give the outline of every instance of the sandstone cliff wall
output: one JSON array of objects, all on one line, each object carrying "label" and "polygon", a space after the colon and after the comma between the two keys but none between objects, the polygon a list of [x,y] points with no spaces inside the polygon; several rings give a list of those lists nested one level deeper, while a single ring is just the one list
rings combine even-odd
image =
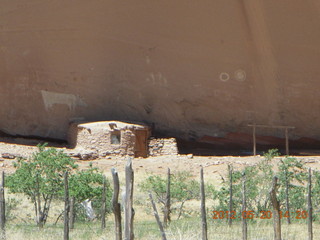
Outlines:
[{"label": "sandstone cliff wall", "polygon": [[[319,92],[320,81],[320,5],[317,0],[212,0],[192,1],[168,0],[160,1],[140,0],[132,2],[109,0],[76,0],[34,0],[30,1],[12,0],[3,0],[0,9],[0,131],[12,134],[29,135],[65,139],[69,122],[75,120],[95,121],[100,120],[126,120],[153,123],[158,131],[185,138],[199,138],[205,135],[216,137],[222,137],[231,132],[250,133],[247,123],[291,125],[297,128],[289,134],[291,139],[302,137],[320,139],[320,96]],[[266,128],[258,134],[265,135],[270,134]]]}]

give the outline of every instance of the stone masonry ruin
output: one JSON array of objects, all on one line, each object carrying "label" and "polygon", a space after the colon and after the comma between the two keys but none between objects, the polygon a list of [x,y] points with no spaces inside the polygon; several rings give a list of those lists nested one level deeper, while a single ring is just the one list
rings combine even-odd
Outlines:
[{"label": "stone masonry ruin", "polygon": [[177,143],[175,138],[153,138],[153,137],[149,139],[148,146],[149,155],[152,156],[171,155],[177,155],[178,153]]},{"label": "stone masonry ruin", "polygon": [[150,128],[144,125],[128,123],[116,121],[102,121],[100,122],[74,123],[70,125],[68,136],[68,140],[70,147],[75,148],[76,152],[84,154],[91,154],[104,157],[104,156],[113,155],[125,156],[125,155],[137,157],[147,157],[147,140],[150,134]]},{"label": "stone masonry ruin", "polygon": [[151,129],[147,126],[142,124],[137,124],[115,121],[103,121],[99,122],[77,122],[71,123],[68,134],[68,141],[71,148],[74,148],[74,152],[73,156],[78,157],[83,160],[88,159],[94,159],[100,157],[104,157],[112,155],[142,157],[168,155],[177,155],[178,153],[177,143],[175,138],[158,138],[150,137],[151,133]]}]

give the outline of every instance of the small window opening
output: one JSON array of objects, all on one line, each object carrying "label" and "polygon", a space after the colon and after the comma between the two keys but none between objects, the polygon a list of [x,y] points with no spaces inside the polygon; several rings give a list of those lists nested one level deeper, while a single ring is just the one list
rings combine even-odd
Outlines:
[{"label": "small window opening", "polygon": [[118,130],[114,130],[116,131],[111,132],[111,144],[119,145],[121,142],[121,132]]}]

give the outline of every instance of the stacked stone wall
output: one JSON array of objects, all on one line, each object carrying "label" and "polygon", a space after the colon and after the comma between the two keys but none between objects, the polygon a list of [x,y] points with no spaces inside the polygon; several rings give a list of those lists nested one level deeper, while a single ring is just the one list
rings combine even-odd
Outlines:
[{"label": "stacked stone wall", "polygon": [[177,143],[175,138],[150,138],[148,143],[149,153],[150,156],[154,156],[171,155],[177,155],[178,153]]},{"label": "stacked stone wall", "polygon": [[102,157],[113,155],[126,156],[124,155],[134,156],[135,150],[135,138],[134,129],[129,128],[121,129],[120,132],[120,140],[119,144],[112,144],[111,137],[113,130],[105,130],[101,128],[91,128],[81,127],[76,125],[70,127],[69,136],[69,143],[71,147],[75,149],[77,153],[81,153],[84,155],[96,155]]}]

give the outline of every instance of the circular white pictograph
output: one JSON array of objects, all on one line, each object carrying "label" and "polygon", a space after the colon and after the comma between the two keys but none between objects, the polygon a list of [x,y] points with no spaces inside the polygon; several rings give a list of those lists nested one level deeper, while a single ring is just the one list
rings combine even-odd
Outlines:
[{"label": "circular white pictograph", "polygon": [[245,81],[246,79],[246,72],[244,70],[240,69],[238,70],[236,70],[234,74],[235,79],[239,81]]},{"label": "circular white pictograph", "polygon": [[225,72],[222,72],[219,77],[221,81],[225,82],[229,80],[230,78],[229,74]]}]

